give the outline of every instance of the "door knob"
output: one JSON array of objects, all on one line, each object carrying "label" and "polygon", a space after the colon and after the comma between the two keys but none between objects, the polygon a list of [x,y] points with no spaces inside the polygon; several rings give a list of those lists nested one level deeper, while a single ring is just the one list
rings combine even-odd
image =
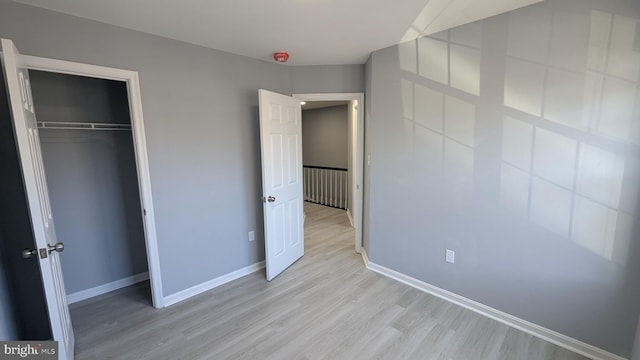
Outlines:
[{"label": "door knob", "polygon": [[37,255],[37,249],[31,249],[27,248],[22,251],[22,257],[26,259],[30,258]]},{"label": "door knob", "polygon": [[47,244],[47,249],[49,254],[50,254],[55,251],[58,252],[62,252],[64,249],[64,244],[61,242],[59,242],[53,245]]},{"label": "door knob", "polygon": [[276,198],[272,196],[268,196],[267,199],[268,202],[275,202]]}]

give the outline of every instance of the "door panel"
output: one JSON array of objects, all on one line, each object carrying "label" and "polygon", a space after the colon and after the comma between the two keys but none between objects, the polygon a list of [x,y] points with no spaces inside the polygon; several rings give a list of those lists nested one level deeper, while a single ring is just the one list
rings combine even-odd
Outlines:
[{"label": "door panel", "polygon": [[5,270],[13,305],[13,313],[17,329],[17,339],[47,340],[52,338],[39,266],[36,260],[26,261],[19,255],[24,248],[34,248],[34,240],[29,211],[26,200],[23,178],[13,127],[4,78],[4,74],[0,70],[0,144],[0,158],[3,164],[0,173],[0,223],[2,235],[0,242],[0,253]]},{"label": "door panel", "polygon": [[301,130],[301,110],[300,101],[291,97],[259,89],[261,138],[265,236],[265,243],[267,278],[270,281],[301,257],[304,252],[303,215],[303,198],[301,173],[302,165]]},{"label": "door panel", "polygon": [[55,228],[51,211],[39,140],[36,120],[31,93],[28,71],[23,59],[13,44],[10,40],[2,39],[3,67],[7,92],[21,165],[23,178],[36,246],[40,251],[41,255],[38,260],[42,276],[42,280],[53,339],[59,341],[59,359],[73,359],[74,338],[64,285],[58,251],[48,253],[47,248],[57,243]]},{"label": "door panel", "polygon": [[[301,221],[290,221],[289,224],[289,234],[288,238],[290,242],[290,247],[295,247],[299,245],[303,238],[296,235],[303,231]],[[296,218],[298,214],[303,213],[303,210],[300,205],[300,202],[294,199],[294,200],[289,201],[288,205],[289,211],[289,218]]]}]

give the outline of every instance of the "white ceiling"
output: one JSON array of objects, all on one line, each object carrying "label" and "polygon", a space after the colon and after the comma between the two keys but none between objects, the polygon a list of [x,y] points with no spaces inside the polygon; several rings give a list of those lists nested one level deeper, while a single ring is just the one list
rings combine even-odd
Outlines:
[{"label": "white ceiling", "polygon": [[13,0],[18,2],[178,40],[263,60],[272,61],[273,52],[284,50],[290,53],[289,65],[349,64],[363,64],[373,51],[424,35],[433,33],[525,6],[543,0],[324,0],[100,0]]}]

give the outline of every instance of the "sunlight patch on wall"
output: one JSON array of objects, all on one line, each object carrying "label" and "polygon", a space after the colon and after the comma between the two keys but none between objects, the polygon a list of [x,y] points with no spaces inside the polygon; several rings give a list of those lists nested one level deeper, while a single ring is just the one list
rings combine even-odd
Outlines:
[{"label": "sunlight patch on wall", "polygon": [[[590,14],[554,13],[547,7],[531,7],[509,15],[506,49],[502,94],[480,94],[483,23],[477,23],[425,37],[398,47],[401,78],[404,149],[418,178],[430,183],[442,179],[452,193],[461,196],[473,189],[477,170],[482,171],[482,158],[476,148],[487,135],[488,125],[477,118],[484,110],[476,108],[489,96],[498,96],[503,105],[497,191],[498,203],[513,214],[556,234],[605,259],[624,265],[632,233],[634,205],[640,191],[640,169],[630,169],[620,148],[629,140],[640,143],[640,95],[638,79],[628,79],[640,74],[638,59],[626,57],[635,42],[636,21],[595,11]],[[609,141],[625,141],[616,145]]]},{"label": "sunlight patch on wall", "polygon": [[425,37],[418,40],[419,58],[419,75],[442,84],[448,84],[448,42]]},{"label": "sunlight patch on wall", "polygon": [[422,85],[416,84],[415,89],[415,120],[417,123],[437,132],[443,133],[444,105],[444,94]]},{"label": "sunlight patch on wall", "polygon": [[504,104],[521,111],[538,116],[542,115],[542,99],[544,83],[545,71],[543,66],[527,61],[514,58],[507,58],[504,91]]}]

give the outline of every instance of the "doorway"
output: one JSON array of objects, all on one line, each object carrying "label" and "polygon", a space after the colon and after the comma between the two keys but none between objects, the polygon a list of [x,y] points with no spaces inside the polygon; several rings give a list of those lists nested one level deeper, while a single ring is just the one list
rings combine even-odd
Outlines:
[{"label": "doorway", "polygon": [[126,83],[119,81],[33,70],[29,74],[32,93],[39,129],[39,137],[50,202],[55,223],[57,239],[64,242],[66,250],[60,255],[67,299],[70,304],[149,279],[138,185]]},{"label": "doorway", "polygon": [[361,254],[362,240],[363,193],[362,190],[363,178],[364,140],[364,93],[306,93],[304,94],[293,94],[293,97],[308,103],[313,102],[347,102],[348,132],[348,164],[349,176],[347,183],[349,198],[348,203],[349,209],[347,213],[355,230],[355,251]]},{"label": "doorway", "polygon": [[146,142],[142,112],[138,74],[137,72],[71,62],[31,56],[24,56],[27,66],[30,70],[100,79],[116,81],[122,83],[126,88],[126,99],[128,103],[128,111],[132,136],[135,165],[139,190],[140,203],[146,254],[153,307],[160,308],[164,306],[161,282],[157,244],[154,211],[151,193],[149,168],[146,147]]}]

